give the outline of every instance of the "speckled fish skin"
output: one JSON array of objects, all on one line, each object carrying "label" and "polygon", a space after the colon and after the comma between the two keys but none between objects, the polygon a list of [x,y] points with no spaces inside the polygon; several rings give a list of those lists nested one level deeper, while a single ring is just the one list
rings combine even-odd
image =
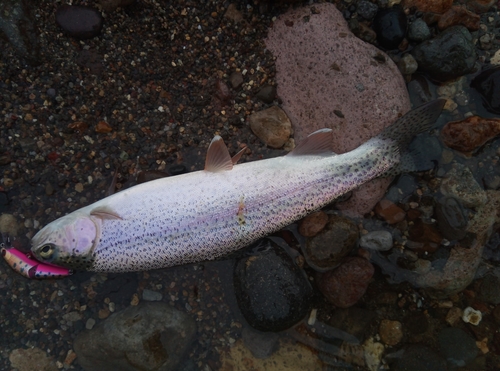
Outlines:
[{"label": "speckled fish skin", "polygon": [[[427,129],[434,124],[442,109],[443,101],[434,101],[412,111],[377,136],[351,152],[339,155],[321,149],[315,152],[313,146],[305,144],[307,155],[299,149],[286,156],[236,165],[230,171],[201,171],[160,179],[132,187],[73,212],[49,224],[36,234],[32,241],[32,252],[38,260],[72,269],[108,272],[142,271],[216,259],[245,246],[283,227],[328,204],[341,195],[376,177],[380,176],[397,166],[400,160],[400,150],[406,146],[414,135]],[[324,130],[320,135],[327,133],[331,136],[331,130]]]}]

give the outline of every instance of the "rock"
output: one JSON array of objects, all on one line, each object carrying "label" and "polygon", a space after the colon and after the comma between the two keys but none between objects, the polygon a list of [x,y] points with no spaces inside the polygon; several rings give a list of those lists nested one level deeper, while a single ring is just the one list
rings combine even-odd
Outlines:
[{"label": "rock", "polygon": [[423,219],[416,219],[409,229],[409,239],[407,245],[411,250],[419,254],[423,254],[434,253],[438,249],[443,238],[439,231],[436,229],[435,225],[426,223],[421,220]]},{"label": "rock", "polygon": [[445,81],[470,73],[473,69],[477,58],[471,34],[464,26],[455,26],[447,29],[432,39],[426,41],[416,46],[411,52],[417,62],[419,67],[419,71],[426,73],[432,78],[439,81]]},{"label": "rock", "polygon": [[322,211],[318,211],[310,214],[300,221],[298,230],[301,235],[305,237],[313,237],[317,235],[320,231],[324,229],[324,228],[328,222],[328,214]]},{"label": "rock", "polygon": [[219,100],[222,105],[228,105],[233,97],[233,96],[230,89],[226,83],[220,79],[217,79],[215,83],[215,93],[214,91],[215,98]]},{"label": "rock", "polygon": [[226,351],[222,352],[220,361],[221,365],[218,371],[246,371],[250,370],[289,371],[323,371],[323,363],[318,360],[317,352],[294,341],[281,340],[279,349],[268,358],[264,359],[260,359],[254,356],[245,346],[240,339],[231,347]]},{"label": "rock", "polygon": [[0,234],[6,236],[12,237],[16,237],[18,234],[19,229],[20,231],[21,226],[17,221],[16,217],[11,214],[4,213],[0,215]]},{"label": "rock", "polygon": [[385,199],[379,201],[375,208],[376,213],[390,224],[394,224],[404,220],[406,215],[405,211],[395,204],[389,200]]},{"label": "rock", "polygon": [[438,13],[441,14],[445,12],[450,9],[453,3],[453,0],[404,0],[403,3],[406,8],[416,7],[419,11],[424,12]]},{"label": "rock", "polygon": [[486,275],[483,279],[481,283],[479,293],[479,297],[486,302],[491,304],[496,305],[500,304],[500,280],[497,276],[493,275]]},{"label": "rock", "polygon": [[480,21],[480,16],[468,10],[462,6],[453,6],[441,16],[438,22],[438,28],[442,30],[446,29],[452,26],[461,25],[465,26],[469,31],[476,31],[479,29]]},{"label": "rock", "polygon": [[95,9],[87,6],[73,5],[61,5],[56,12],[56,23],[71,37],[82,40],[92,38],[100,34],[103,26],[103,19],[100,13]]},{"label": "rock", "polygon": [[358,14],[362,17],[367,20],[372,20],[376,15],[378,10],[378,6],[375,4],[369,1],[365,0],[361,0],[357,5],[357,9],[356,10]]},{"label": "rock", "polygon": [[254,357],[260,359],[265,359],[272,355],[278,348],[279,334],[266,332],[266,333],[254,330],[248,327],[244,327],[242,334],[242,339],[245,345],[251,352]]},{"label": "rock", "polygon": [[109,133],[113,130],[112,128],[107,122],[103,121],[99,121],[96,126],[95,131],[98,133]]},{"label": "rock", "polygon": [[290,120],[285,112],[281,108],[274,106],[267,109],[251,114],[248,119],[252,132],[268,146],[274,148],[281,148],[289,139],[292,131]]},{"label": "rock", "polygon": [[446,361],[440,356],[427,347],[419,344],[415,345],[411,345],[405,349],[403,355],[396,362],[394,366],[391,370],[398,371],[420,371],[424,370],[429,371],[443,371],[447,370]]},{"label": "rock", "polygon": [[[367,44],[352,34],[342,15],[333,4],[325,3],[294,9],[278,17],[269,31],[266,45],[276,58],[276,73],[278,96],[284,101],[282,106],[293,124],[295,133],[295,141],[299,142],[312,132],[327,127],[335,130],[333,150],[338,153],[351,151],[377,134],[385,127],[410,109],[407,90],[401,74],[390,58],[375,47]],[[360,187],[347,202],[337,205],[348,216],[362,215],[370,211],[383,194],[391,179],[377,179]]]},{"label": "rock", "polygon": [[421,42],[426,40],[430,38],[431,34],[430,30],[428,26],[422,18],[417,18],[415,21],[410,24],[408,32],[408,38],[413,41],[417,42]]},{"label": "rock", "polygon": [[240,309],[244,317],[251,326],[260,331],[266,331],[276,332],[288,329],[304,318],[309,312],[311,303],[312,289],[306,277],[289,255],[280,248],[274,245],[268,240],[261,241],[268,249],[256,256],[244,257],[236,262],[234,270],[234,285],[236,298]]},{"label": "rock", "polygon": [[179,362],[189,347],[196,332],[196,326],[194,320],[186,314],[175,309],[166,303],[151,302],[129,307],[113,315],[90,330],[85,330],[77,336],[74,342],[74,349],[78,356],[78,363],[86,370],[110,371],[114,370],[133,371],[140,370],[171,371],[175,370]]},{"label": "rock", "polygon": [[387,49],[396,49],[405,37],[408,25],[406,15],[402,7],[396,5],[390,8],[382,9],[379,10],[373,22],[373,27],[377,35],[377,42],[383,47]]},{"label": "rock", "polygon": [[437,224],[443,237],[451,241],[463,239],[466,235],[466,231],[468,222],[468,215],[460,201],[453,197],[448,196],[439,200],[435,208]]},{"label": "rock", "polygon": [[124,8],[134,3],[136,1],[134,0],[100,0],[100,2],[102,9],[106,12],[111,12],[117,9],[118,8]]},{"label": "rock", "polygon": [[466,2],[467,8],[476,13],[480,14],[488,12],[493,5],[495,4],[496,0],[467,0]]},{"label": "rock", "polygon": [[38,34],[34,25],[33,4],[28,0],[2,0],[0,3],[0,36],[8,41],[13,47],[18,55],[26,60],[30,65],[37,66],[41,64],[40,51],[40,46],[38,40]]},{"label": "rock", "polygon": [[234,72],[230,74],[229,81],[234,90],[240,88],[244,81],[243,76],[241,72]]},{"label": "rock", "polygon": [[461,329],[453,327],[449,328],[445,328],[439,332],[438,337],[440,352],[449,363],[455,367],[463,367],[477,356],[478,350],[474,339]]},{"label": "rock", "polygon": [[152,291],[154,290],[144,289],[143,291],[142,298],[143,300],[148,301],[161,301],[163,296],[160,292]]},{"label": "rock", "polygon": [[442,181],[440,189],[442,194],[446,196],[451,196],[457,198],[465,207],[476,208],[485,204],[487,200],[486,194],[482,187],[478,184],[469,168],[461,164],[455,163]]},{"label": "rock", "polygon": [[448,312],[445,318],[446,322],[452,326],[455,326],[459,321],[462,317],[463,313],[461,309],[457,307],[452,307]]},{"label": "rock", "polygon": [[418,64],[414,58],[411,54],[405,54],[400,60],[398,63],[398,67],[403,75],[410,75],[416,72],[418,68]]},{"label": "rock", "polygon": [[500,66],[498,67],[491,68],[481,71],[471,82],[470,86],[478,92],[482,99],[484,107],[489,111],[496,114],[500,114]]},{"label": "rock", "polygon": [[273,102],[276,97],[276,87],[272,85],[267,85],[263,87],[262,87],[256,95],[256,97],[262,101],[263,102],[269,104]]},{"label": "rock", "polygon": [[365,259],[358,257],[347,257],[340,266],[333,270],[322,274],[318,281],[318,287],[325,297],[336,306],[342,308],[347,308],[355,304],[363,296],[374,273],[374,268],[372,264]]},{"label": "rock", "polygon": [[226,11],[224,15],[224,17],[236,23],[238,23],[244,21],[243,15],[242,14],[237,8],[236,4],[232,3],[230,4],[229,4]]},{"label": "rock", "polygon": [[398,321],[393,321],[385,319],[381,321],[379,328],[379,333],[381,341],[385,344],[390,346],[394,346],[400,343],[403,337],[402,324]]},{"label": "rock", "polygon": [[358,238],[358,229],[355,223],[351,220],[347,218],[335,215],[329,215],[327,224],[324,229],[315,236],[306,240],[305,248],[303,248],[304,255],[308,264],[314,269],[321,272],[331,269],[339,265],[343,258],[352,251],[356,245]]},{"label": "rock", "polygon": [[381,230],[379,231],[373,231],[361,236],[359,243],[360,247],[373,250],[382,251],[387,251],[391,249],[393,245],[393,240],[392,235],[389,231]]},{"label": "rock", "polygon": [[9,355],[9,360],[11,364],[11,367],[20,371],[31,371],[35,370],[40,371],[57,371],[58,369],[54,361],[50,358],[47,355],[44,351],[38,348],[34,348],[24,349],[20,348],[18,349],[14,349]]},{"label": "rock", "polygon": [[456,150],[466,153],[472,153],[478,149],[486,143],[500,134],[500,118],[484,118],[477,116],[471,116],[463,120],[450,122],[445,125],[441,131],[441,136],[445,145]]}]

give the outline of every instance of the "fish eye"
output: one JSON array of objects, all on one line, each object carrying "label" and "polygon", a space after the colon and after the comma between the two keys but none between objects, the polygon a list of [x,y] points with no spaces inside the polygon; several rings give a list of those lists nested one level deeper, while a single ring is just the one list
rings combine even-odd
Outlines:
[{"label": "fish eye", "polygon": [[47,245],[43,245],[40,249],[40,251],[39,253],[41,257],[46,259],[51,257],[53,255],[54,251],[54,246],[51,244],[45,244]]}]

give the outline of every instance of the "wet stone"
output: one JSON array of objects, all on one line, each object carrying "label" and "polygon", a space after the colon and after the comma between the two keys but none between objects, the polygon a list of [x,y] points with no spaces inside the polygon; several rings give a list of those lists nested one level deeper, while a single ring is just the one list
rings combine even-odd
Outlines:
[{"label": "wet stone", "polygon": [[363,296],[374,273],[374,268],[372,264],[365,259],[358,257],[347,257],[340,266],[333,270],[322,274],[318,280],[318,287],[325,297],[336,306],[342,308],[347,308],[355,304]]},{"label": "wet stone", "polygon": [[496,114],[500,114],[500,67],[495,67],[488,69],[484,70],[473,79],[471,83],[471,87],[475,89],[480,95],[482,99],[484,107],[489,111]]},{"label": "wet stone", "polygon": [[175,309],[166,303],[149,302],[129,307],[113,315],[90,330],[85,330],[78,335],[74,342],[74,348],[78,358],[78,363],[86,370],[112,371],[117,370],[133,370],[150,371],[156,370],[169,371],[176,370],[179,362],[190,346],[196,332],[196,325],[193,319],[186,314]]},{"label": "wet stone", "polygon": [[429,371],[443,371],[447,369],[446,362],[443,358],[427,347],[422,345],[411,345],[404,350],[402,357],[397,360],[394,367],[390,370],[399,371],[420,371],[424,370]]},{"label": "wet stone", "polygon": [[450,328],[446,328],[441,331],[438,336],[438,340],[440,349],[440,352],[447,361],[454,367],[463,367],[477,356],[477,347],[474,339],[464,331],[461,329],[452,327]]},{"label": "wet stone", "polygon": [[410,75],[416,72],[418,68],[418,65],[414,57],[410,54],[405,54],[400,60],[398,63],[398,67],[403,75]]},{"label": "wet stone", "polygon": [[453,6],[440,17],[438,24],[439,29],[443,30],[456,25],[461,25],[465,26],[468,30],[472,31],[476,31],[479,29],[480,21],[480,16],[468,10],[462,6]]},{"label": "wet stone", "polygon": [[385,344],[391,346],[395,346],[401,341],[403,336],[402,325],[399,321],[393,321],[385,319],[381,321],[379,328],[379,333],[381,341]]},{"label": "wet stone", "polygon": [[401,43],[405,36],[407,28],[407,19],[402,7],[396,5],[387,9],[380,9],[377,14],[373,22],[373,27],[377,35],[377,42],[383,47],[389,49],[395,49]]},{"label": "wet stone", "polygon": [[311,303],[312,287],[303,273],[288,254],[266,239],[258,243],[267,249],[254,256],[244,257],[236,262],[234,270],[234,289],[239,308],[247,322],[255,329],[266,332],[276,332],[288,329],[303,319],[309,312]]},{"label": "wet stone", "polygon": [[256,97],[265,103],[269,104],[273,102],[276,97],[276,87],[272,85],[267,85],[263,87],[262,87],[256,95]]},{"label": "wet stone", "polygon": [[245,345],[251,352],[253,356],[259,359],[264,359],[269,357],[272,353],[278,349],[279,345],[279,335],[275,333],[266,332],[262,332],[254,330],[248,327],[245,327],[242,332],[242,338]]},{"label": "wet stone", "polygon": [[142,296],[143,300],[148,301],[161,301],[163,296],[160,292],[152,291],[154,290],[144,289],[143,292]]},{"label": "wet stone", "polygon": [[34,370],[47,371],[54,371],[58,370],[54,361],[50,358],[47,355],[44,351],[39,348],[34,348],[24,349],[20,348],[18,349],[14,349],[9,355],[9,360],[11,364],[11,367],[16,369],[19,371],[30,371]]},{"label": "wet stone", "polygon": [[477,116],[472,116],[460,121],[449,122],[442,128],[441,135],[445,144],[449,147],[465,153],[470,153],[475,151],[488,142],[500,134],[500,119],[496,118],[484,118]]},{"label": "wet stone", "polygon": [[305,255],[306,260],[311,267],[319,271],[331,269],[338,266],[343,257],[350,253],[356,245],[358,238],[358,229],[355,223],[350,219],[335,215],[329,215],[327,224],[324,229],[313,237],[306,240]]},{"label": "wet stone", "polygon": [[280,108],[274,105],[273,107],[251,114],[248,119],[252,132],[268,146],[274,148],[281,148],[289,139],[292,131],[291,128],[291,123],[285,112]]},{"label": "wet stone", "polygon": [[426,22],[421,18],[417,18],[415,21],[410,24],[408,32],[408,38],[413,41],[417,42],[421,42],[426,40],[430,38],[431,37],[431,33],[429,28]]},{"label": "wet stone", "polygon": [[230,76],[229,78],[229,82],[233,88],[234,89],[238,89],[242,85],[244,81],[243,76],[241,72],[233,72]]},{"label": "wet stone", "polygon": [[465,237],[468,220],[467,213],[460,201],[453,197],[448,197],[441,198],[438,202],[435,209],[436,213],[436,218],[439,229],[443,237],[451,241],[454,240],[460,240]]},{"label": "wet stone", "polygon": [[486,203],[487,199],[486,193],[479,184],[478,184],[469,168],[457,163],[453,165],[452,169],[447,173],[441,184],[440,191],[445,195],[455,197],[466,207],[476,208]]},{"label": "wet stone", "polygon": [[100,34],[103,26],[103,19],[101,15],[97,10],[87,6],[71,5],[61,5],[56,12],[56,23],[70,36],[80,40],[92,38]]},{"label": "wet stone", "polygon": [[368,20],[372,20],[376,15],[378,10],[378,6],[370,1],[362,0],[357,4],[357,8],[356,10],[358,14],[359,15],[364,18]]},{"label": "wet stone", "polygon": [[381,230],[379,231],[373,231],[361,236],[359,243],[360,247],[373,250],[382,251],[387,251],[391,249],[393,244],[393,240],[392,235],[389,231]]},{"label": "wet stone", "polygon": [[486,302],[496,305],[500,304],[500,280],[497,276],[493,275],[486,275],[483,279],[481,283],[479,293],[479,297]]},{"label": "wet stone", "polygon": [[453,0],[405,0],[404,3],[407,8],[415,7],[422,12],[426,12],[437,13],[441,14],[447,11],[453,4]]},{"label": "wet stone", "polygon": [[469,31],[464,26],[455,26],[447,29],[432,39],[426,41],[418,45],[412,50],[412,54],[415,58],[419,67],[419,71],[426,73],[432,78],[441,81],[449,80],[466,74],[472,71],[477,58],[472,37]]},{"label": "wet stone", "polygon": [[376,205],[375,210],[376,213],[390,224],[394,224],[404,220],[406,214],[403,209],[398,206],[392,202],[386,199],[383,199]]},{"label": "wet stone", "polygon": [[305,217],[299,224],[298,230],[301,235],[307,237],[313,237],[317,235],[324,228],[328,222],[328,214],[322,211],[318,211],[310,214]]}]

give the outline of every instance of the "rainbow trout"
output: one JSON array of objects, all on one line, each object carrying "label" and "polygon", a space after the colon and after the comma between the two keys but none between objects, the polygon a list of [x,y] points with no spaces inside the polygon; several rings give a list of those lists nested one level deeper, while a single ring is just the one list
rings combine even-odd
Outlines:
[{"label": "rainbow trout", "polygon": [[258,239],[278,230],[335,200],[339,196],[374,178],[397,171],[401,161],[401,154],[415,135],[429,129],[440,115],[444,101],[438,100],[426,104],[408,113],[378,135],[351,152],[337,155],[331,151],[332,129],[323,129],[313,133],[286,156],[235,165],[238,155],[232,158],[221,138],[217,135],[209,146],[204,170],[156,180],[132,187],[77,210],[52,222],[39,231],[32,239],[32,254],[42,264],[76,270],[107,272],[142,271],[216,259],[250,244]]}]

